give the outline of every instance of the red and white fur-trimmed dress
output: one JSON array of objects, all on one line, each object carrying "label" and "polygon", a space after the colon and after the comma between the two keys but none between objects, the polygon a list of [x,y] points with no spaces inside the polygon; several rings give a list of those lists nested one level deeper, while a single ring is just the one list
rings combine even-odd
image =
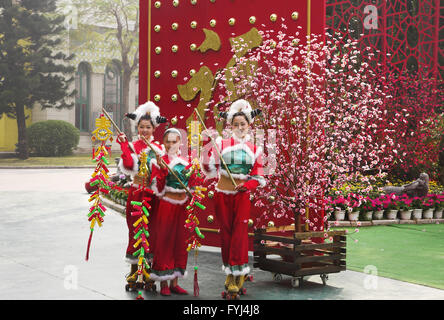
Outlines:
[{"label": "red and white fur-trimmed dress", "polygon": [[[131,206],[131,201],[142,201],[143,198],[149,196],[149,192],[144,190],[141,192],[137,192],[137,191],[142,183],[145,188],[150,188],[151,177],[149,175],[145,181],[136,175],[139,173],[139,159],[142,152],[147,153],[147,158],[148,168],[151,176],[152,168],[150,162],[155,156],[154,152],[147,146],[143,140],[139,138],[139,139],[131,143],[127,141],[120,143],[122,154],[118,165],[121,172],[132,177],[133,178],[133,182],[129,190],[126,206],[126,219],[129,233],[128,236],[128,244],[126,252],[126,261],[131,264],[137,264],[138,259],[132,255],[137,250],[133,247],[136,241],[134,238],[134,228],[133,224],[137,221],[137,217],[130,216],[132,211],[137,211]],[[149,236],[150,252],[152,253],[155,242],[155,229],[152,227],[155,222],[155,212],[157,201],[156,197],[154,194],[151,201],[150,222],[148,225],[150,237]],[[156,152],[162,155],[164,154],[164,146],[154,141],[152,136],[149,144],[156,150]],[[148,258],[150,255],[146,254]]]},{"label": "red and white fur-trimmed dress", "polygon": [[227,275],[232,274],[235,276],[245,275],[249,273],[250,269],[248,265],[248,221],[250,217],[251,202],[250,201],[250,192],[259,186],[265,186],[265,181],[263,174],[262,149],[253,144],[249,135],[242,139],[238,138],[234,136],[226,140],[219,137],[216,140],[216,145],[229,169],[232,177],[243,181],[243,184],[247,191],[242,191],[223,189],[219,188],[222,176],[226,182],[229,176],[224,165],[221,162],[216,151],[211,148],[210,152],[204,152],[201,160],[202,166],[202,170],[208,179],[219,177],[219,182],[215,189],[216,191],[214,196],[216,217],[220,225],[221,245],[223,269]]},{"label": "red and white fur-trimmed dress", "polygon": [[[188,256],[186,240],[190,237],[190,232],[185,227],[185,221],[187,217],[186,207],[190,199],[181,185],[173,175],[169,172],[167,168],[162,169],[158,166],[157,162],[154,158],[152,161],[152,188],[158,197],[157,214],[156,222],[155,226],[156,230],[156,245],[154,249],[154,257],[153,264],[151,268],[150,278],[155,281],[162,281],[171,280],[175,278],[181,278],[185,276]],[[185,169],[189,164],[187,160],[179,156],[174,156],[165,154],[162,158],[186,186],[190,189],[198,184],[202,181],[193,174],[188,178],[186,175],[187,170]]]}]

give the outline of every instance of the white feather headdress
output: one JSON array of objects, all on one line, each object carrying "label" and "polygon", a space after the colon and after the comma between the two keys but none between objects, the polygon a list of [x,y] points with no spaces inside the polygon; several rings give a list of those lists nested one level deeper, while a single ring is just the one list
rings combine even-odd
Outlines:
[{"label": "white feather headdress", "polygon": [[161,123],[166,122],[166,119],[160,115],[159,107],[152,102],[150,101],[149,101],[141,105],[132,113],[127,115],[129,118],[133,119],[137,123],[138,123],[140,119],[144,116],[148,114],[149,115],[154,126],[156,127]]},{"label": "white feather headdress", "polygon": [[260,114],[261,110],[257,109],[253,110],[250,104],[247,100],[241,99],[234,101],[231,105],[228,111],[229,112],[221,112],[221,116],[227,119],[228,123],[231,123],[235,114],[240,112],[244,114],[247,118],[249,123],[251,124],[253,120],[253,119],[256,115]]}]

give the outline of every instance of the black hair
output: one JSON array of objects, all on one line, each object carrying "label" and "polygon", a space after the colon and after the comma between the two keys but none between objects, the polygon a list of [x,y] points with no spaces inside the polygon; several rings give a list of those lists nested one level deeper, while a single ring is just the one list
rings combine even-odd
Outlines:
[{"label": "black hair", "polygon": [[[149,114],[146,114],[140,118],[137,124],[138,126],[140,122],[142,120],[149,120],[153,127],[155,128],[155,126]],[[156,120],[158,124],[167,122],[167,120],[166,118],[161,116],[157,116]],[[135,113],[127,113],[124,115],[132,120],[136,120],[137,116]]]},{"label": "black hair", "polygon": [[[240,111],[233,115],[232,120],[237,116],[244,116],[247,122],[250,124],[249,120],[247,116],[244,112]],[[263,111],[259,109],[255,109],[253,110],[252,110],[250,114],[251,114],[251,118],[253,119]],[[227,119],[228,115],[228,112],[220,112],[219,115],[221,118],[226,119]]]},{"label": "black hair", "polygon": [[232,122],[233,122],[235,117],[239,116],[243,116],[247,122],[249,124],[250,124],[249,120],[245,113],[240,111],[240,112],[235,113],[232,118]]},{"label": "black hair", "polygon": [[139,125],[142,120],[149,120],[153,128],[155,127],[153,122],[149,114],[146,114],[142,116],[139,120],[137,124],[137,126]]}]

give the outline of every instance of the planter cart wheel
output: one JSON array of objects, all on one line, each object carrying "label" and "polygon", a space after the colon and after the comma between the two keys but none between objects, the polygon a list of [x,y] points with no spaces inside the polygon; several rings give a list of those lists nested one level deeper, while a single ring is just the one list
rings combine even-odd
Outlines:
[{"label": "planter cart wheel", "polygon": [[291,283],[292,287],[296,288],[297,287],[301,287],[303,283],[303,277],[294,277],[291,279]]},{"label": "planter cart wheel", "polygon": [[157,292],[157,288],[155,283],[150,281],[150,282],[145,283],[144,286],[144,290],[146,291]]},{"label": "planter cart wheel", "polygon": [[325,286],[327,282],[328,278],[328,275],[326,274],[322,274],[320,275],[323,285]]},{"label": "planter cart wheel", "polygon": [[279,273],[273,273],[273,280],[277,282],[281,281],[282,279],[282,275]]}]

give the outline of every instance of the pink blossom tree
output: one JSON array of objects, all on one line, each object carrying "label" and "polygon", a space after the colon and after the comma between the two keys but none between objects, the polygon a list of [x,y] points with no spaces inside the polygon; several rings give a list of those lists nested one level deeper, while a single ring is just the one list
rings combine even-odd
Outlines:
[{"label": "pink blossom tree", "polygon": [[[325,194],[347,182],[360,178],[367,183],[370,191],[372,176],[363,176],[366,171],[375,169],[380,172],[392,162],[392,153],[396,151],[389,129],[381,134],[380,130],[383,114],[384,87],[365,59],[367,52],[361,52],[351,40],[343,47],[339,48],[333,39],[328,36],[326,40],[314,35],[306,39],[301,39],[298,32],[293,36],[281,31],[270,30],[262,33],[263,41],[261,46],[250,51],[242,57],[237,57],[237,63],[219,77],[223,85],[227,80],[235,83],[235,92],[225,92],[228,97],[242,97],[263,111],[262,117],[256,121],[256,131],[264,132],[266,163],[268,182],[266,187],[260,190],[255,205],[263,208],[262,221],[282,218],[293,220],[300,215],[310,229],[321,231],[327,218],[323,215]],[[234,46],[235,53],[248,44],[240,42]],[[227,75],[234,77],[228,80]]]}]

